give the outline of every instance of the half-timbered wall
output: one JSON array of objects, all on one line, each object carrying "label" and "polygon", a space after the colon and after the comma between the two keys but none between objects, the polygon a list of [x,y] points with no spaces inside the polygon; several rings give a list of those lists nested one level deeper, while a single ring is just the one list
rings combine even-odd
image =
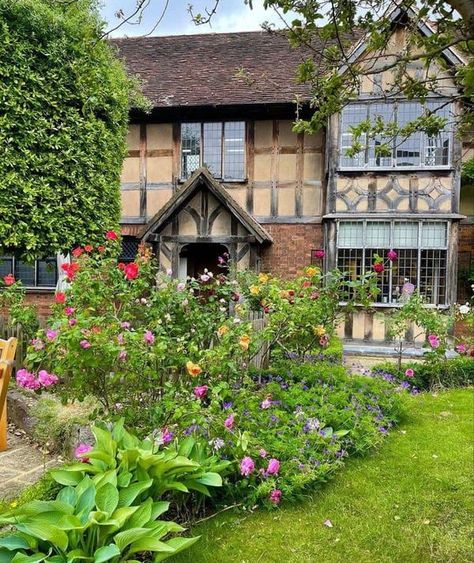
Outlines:
[{"label": "half-timbered wall", "polygon": [[[299,223],[320,222],[324,207],[323,188],[323,133],[312,136],[293,133],[291,120],[264,120],[246,122],[246,181],[223,183],[232,197],[261,223]],[[180,124],[143,124],[131,124],[128,136],[128,155],[124,163],[122,178],[122,224],[127,225],[144,223],[160,209],[180,186]]]}]

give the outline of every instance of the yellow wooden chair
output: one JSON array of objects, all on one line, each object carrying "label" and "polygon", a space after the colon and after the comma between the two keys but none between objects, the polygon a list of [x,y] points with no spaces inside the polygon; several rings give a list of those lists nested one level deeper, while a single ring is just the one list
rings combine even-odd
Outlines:
[{"label": "yellow wooden chair", "polygon": [[0,451],[4,451],[7,447],[7,397],[8,387],[12,372],[18,342],[17,339],[12,337],[7,340],[0,340]]}]

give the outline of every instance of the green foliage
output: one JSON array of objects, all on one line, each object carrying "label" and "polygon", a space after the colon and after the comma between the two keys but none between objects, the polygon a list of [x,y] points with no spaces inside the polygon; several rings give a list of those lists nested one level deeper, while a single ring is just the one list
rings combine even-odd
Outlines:
[{"label": "green foliage", "polygon": [[474,186],[474,157],[470,158],[470,159],[463,163],[462,170],[461,180],[463,186]]},{"label": "green foliage", "polygon": [[0,292],[0,309],[6,313],[6,321],[7,327],[11,329],[19,325],[21,326],[21,333],[23,338],[28,342],[39,329],[39,325],[36,306],[26,303],[25,298],[26,293],[20,281],[17,281],[9,286],[3,282]]},{"label": "green foliage", "polygon": [[[393,381],[398,384],[403,382],[420,390],[429,390],[442,388],[463,387],[474,385],[474,358],[469,356],[463,356],[451,359],[444,361],[423,363],[419,362],[404,362],[399,369],[397,365],[388,362],[372,367],[372,376],[379,377],[388,379],[387,376],[393,377]],[[413,370],[414,375],[409,377],[405,374],[409,369]]]},{"label": "green foliage", "polygon": [[[362,377],[349,376],[343,367],[322,362],[307,365],[282,360],[266,372],[254,372],[252,377],[237,385],[230,386],[223,382],[216,382],[202,399],[194,398],[182,388],[170,385],[161,403],[155,407],[155,426],[165,425],[178,436],[191,435],[209,442],[210,451],[235,462],[224,482],[225,501],[243,501],[251,506],[257,502],[272,505],[271,493],[282,490],[282,499],[293,500],[312,489],[317,484],[327,481],[343,464],[346,457],[355,454],[361,454],[380,444],[388,430],[401,416],[403,411],[400,399],[393,385],[383,381]],[[255,465],[248,476],[242,476],[240,465],[246,457]],[[279,461],[279,469],[276,473],[271,470],[271,459]]]},{"label": "green foliage", "polygon": [[0,204],[3,220],[0,225],[0,238],[4,253],[14,252],[28,259],[47,256],[56,251],[69,251],[73,245],[86,240],[96,242],[102,238],[103,229],[117,225],[119,217],[119,182],[124,153],[128,119],[129,99],[134,88],[107,43],[101,40],[102,26],[90,1],[58,2],[51,0],[0,0],[0,76],[0,142],[2,149],[0,160]]},{"label": "green foliage", "polygon": [[[135,561],[146,553],[153,552],[155,561],[161,561],[191,546],[198,538],[182,538],[175,535],[184,531],[183,527],[173,522],[157,519],[169,509],[170,503],[160,500],[165,493],[177,491],[181,493],[193,490],[200,494],[209,494],[208,486],[220,486],[222,482],[219,473],[210,471],[190,456],[197,443],[191,438],[163,449],[151,439],[140,440],[125,430],[122,423],[118,422],[111,431],[97,426],[92,429],[96,440],[95,448],[82,453],[83,462],[51,471],[52,478],[62,486],[54,501],[35,500],[6,511],[0,517],[0,524],[13,526],[14,532],[0,538],[0,554],[2,561],[26,560],[26,556],[34,556],[35,561],[53,561],[64,562],[79,559],[101,562]],[[205,464],[217,471],[224,471],[228,462],[214,463],[214,459],[205,459]]]}]

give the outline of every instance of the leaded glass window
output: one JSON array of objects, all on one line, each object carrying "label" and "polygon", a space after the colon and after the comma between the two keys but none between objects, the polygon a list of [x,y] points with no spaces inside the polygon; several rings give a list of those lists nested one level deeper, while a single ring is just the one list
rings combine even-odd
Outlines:
[{"label": "leaded glass window", "polygon": [[181,177],[186,180],[199,166],[206,166],[215,177],[226,180],[245,180],[245,122],[207,122],[205,123],[182,123],[181,128]]},{"label": "leaded glass window", "polygon": [[[442,102],[428,100],[424,106],[418,102],[398,101],[378,103],[373,102],[365,103],[351,103],[342,110],[341,123],[340,152],[340,165],[341,169],[362,168],[417,168],[446,167],[450,165],[450,157],[452,133],[449,126],[451,107]],[[369,139],[364,133],[358,140],[362,148],[357,154],[349,156],[347,151],[353,147],[354,139],[351,128],[368,120],[372,125],[379,119],[386,125],[393,123],[400,128],[418,118],[428,111],[448,120],[444,130],[436,135],[430,136],[421,132],[415,132],[406,137],[395,136],[391,137],[377,136]],[[386,149],[383,154],[376,148],[382,146]]]},{"label": "leaded glass window", "polygon": [[379,293],[376,299],[376,303],[395,304],[404,300],[402,289],[405,283],[413,284],[428,303],[435,305],[445,305],[447,301],[446,286],[448,223],[444,221],[356,220],[353,221],[339,221],[337,232],[337,267],[346,274],[348,280],[353,280],[357,276],[372,270],[375,255],[386,257],[387,252],[392,249],[397,252],[398,258],[392,265],[377,276]]},{"label": "leaded glass window", "polygon": [[13,274],[16,280],[20,280],[25,287],[30,288],[55,288],[58,278],[57,261],[55,257],[50,257],[45,259],[37,260],[31,263],[23,261],[13,256],[0,256],[0,277],[2,278],[6,275]]}]

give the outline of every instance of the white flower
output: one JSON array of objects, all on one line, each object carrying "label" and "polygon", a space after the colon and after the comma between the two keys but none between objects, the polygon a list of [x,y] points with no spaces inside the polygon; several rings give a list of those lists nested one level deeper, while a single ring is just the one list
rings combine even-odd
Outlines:
[{"label": "white flower", "polygon": [[461,305],[459,308],[459,312],[463,315],[467,314],[470,312],[470,308],[468,304],[466,303],[465,305]]},{"label": "white flower", "polygon": [[147,304],[147,299],[145,298],[141,298],[140,301],[142,304]]}]

